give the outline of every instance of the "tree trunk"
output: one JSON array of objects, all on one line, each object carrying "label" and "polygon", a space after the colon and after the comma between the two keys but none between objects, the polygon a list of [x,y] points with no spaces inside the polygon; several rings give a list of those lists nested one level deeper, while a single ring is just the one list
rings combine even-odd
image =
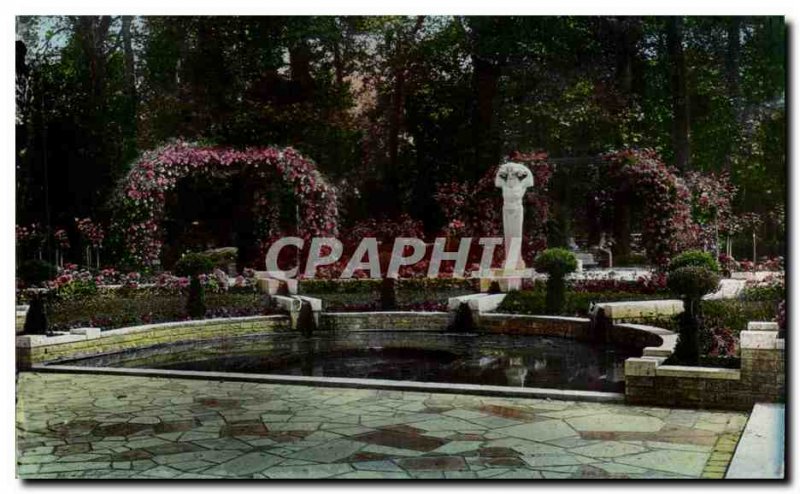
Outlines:
[{"label": "tree trunk", "polygon": [[690,160],[689,119],[689,109],[687,93],[687,75],[683,44],[683,19],[677,16],[668,18],[666,32],[667,49],[670,71],[670,85],[672,96],[673,128],[672,134],[675,157],[675,163],[679,170],[684,171],[688,169]]},{"label": "tree trunk", "polygon": [[484,171],[494,165],[499,157],[499,149],[494,115],[500,75],[501,71],[498,65],[477,55],[473,55],[473,80],[475,96],[475,105],[473,125],[473,141],[475,148],[475,164],[472,168],[475,172],[473,178],[478,178],[482,176]]},{"label": "tree trunk", "polygon": [[423,24],[426,16],[418,16],[415,25],[410,33],[401,35],[394,54],[394,79],[389,117],[388,142],[389,147],[387,168],[384,172],[384,188],[387,194],[388,214],[393,215],[399,212],[399,203],[397,199],[399,193],[397,185],[398,178],[400,135],[403,128],[403,118],[405,103],[406,81],[406,72],[409,62],[410,43]]},{"label": "tree trunk", "polygon": [[124,59],[124,71],[125,89],[128,97],[135,102],[136,99],[135,69],[134,60],[134,54],[132,46],[132,34],[131,32],[132,16],[122,16],[122,27],[121,32],[123,41]]},{"label": "tree trunk", "polygon": [[740,85],[740,54],[741,50],[740,41],[741,21],[740,17],[734,16],[729,20],[727,28],[727,47],[725,59],[726,79],[728,96],[731,103],[734,120],[734,124],[731,129],[732,134],[731,147],[726,157],[724,165],[726,171],[730,172],[732,170],[735,157],[738,153],[739,141],[739,128],[740,130],[743,115]]},{"label": "tree trunk", "polygon": [[613,250],[614,258],[619,261],[631,254],[631,204],[632,199],[630,191],[624,188],[615,194],[614,205],[614,243]]},{"label": "tree trunk", "polygon": [[314,83],[311,73],[311,51],[306,41],[302,39],[289,48],[290,76],[292,81],[296,84],[298,89],[297,96],[300,101],[306,101],[310,96],[313,89]]}]

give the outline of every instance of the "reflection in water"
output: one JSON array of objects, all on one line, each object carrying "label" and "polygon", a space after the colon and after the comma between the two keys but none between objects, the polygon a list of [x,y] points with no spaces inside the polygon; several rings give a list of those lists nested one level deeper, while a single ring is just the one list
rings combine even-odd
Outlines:
[{"label": "reflection in water", "polygon": [[480,384],[521,387],[543,387],[609,391],[622,391],[623,384],[624,359],[641,353],[638,349],[607,346],[554,337],[502,335],[448,334],[424,332],[366,332],[318,333],[308,339],[294,333],[238,337],[208,342],[177,344],[73,361],[71,365],[125,367],[294,375],[344,377]]}]

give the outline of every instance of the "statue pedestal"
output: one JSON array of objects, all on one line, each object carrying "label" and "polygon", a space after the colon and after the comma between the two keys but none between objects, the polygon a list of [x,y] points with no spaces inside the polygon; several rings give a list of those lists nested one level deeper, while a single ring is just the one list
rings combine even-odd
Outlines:
[{"label": "statue pedestal", "polygon": [[512,270],[498,269],[492,269],[487,272],[478,273],[480,280],[480,292],[484,293],[488,292],[491,286],[492,282],[497,281],[501,292],[505,293],[516,290],[522,290],[522,279],[528,279],[532,277],[531,269],[516,269]]}]

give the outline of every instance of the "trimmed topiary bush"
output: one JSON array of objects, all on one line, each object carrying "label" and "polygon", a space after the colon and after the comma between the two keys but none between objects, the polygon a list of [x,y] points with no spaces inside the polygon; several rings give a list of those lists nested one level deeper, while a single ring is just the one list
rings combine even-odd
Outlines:
[{"label": "trimmed topiary bush", "polygon": [[53,279],[57,274],[57,268],[53,265],[45,261],[39,260],[26,260],[20,264],[18,271],[18,275],[25,283],[28,286],[40,285],[49,280]]},{"label": "trimmed topiary bush", "polygon": [[386,311],[397,310],[396,280],[393,278],[384,278],[381,283],[380,288],[380,305],[382,310]]},{"label": "trimmed topiary bush", "polygon": [[719,266],[710,254],[699,251],[688,251],[674,258],[669,264],[669,269],[667,277],[667,287],[684,301],[684,311],[679,317],[679,336],[674,355],[674,359],[683,364],[692,365],[698,365],[700,361],[701,346],[700,333],[704,330],[702,317],[701,300],[703,296],[716,290],[720,280],[719,273]]},{"label": "trimmed topiary bush", "polygon": [[26,317],[23,330],[25,334],[36,334],[40,335],[47,334],[49,329],[49,323],[46,311],[45,296],[41,294],[34,294],[30,300],[29,308]]},{"label": "trimmed topiary bush", "polygon": [[720,268],[718,263],[710,253],[698,250],[688,250],[674,257],[669,263],[667,271],[672,272],[680,268],[689,266],[704,267],[715,273],[719,272]]},{"label": "trimmed topiary bush", "polygon": [[206,274],[212,271],[214,267],[214,261],[206,255],[201,253],[186,253],[176,263],[174,269],[176,275],[181,276],[190,276],[195,277],[201,274]]},{"label": "trimmed topiary bush", "polygon": [[207,255],[198,253],[187,253],[179,259],[175,266],[175,272],[180,276],[190,276],[190,282],[186,310],[190,317],[195,318],[202,318],[206,315],[205,294],[205,290],[198,277],[209,272],[214,268],[214,263]]},{"label": "trimmed topiary bush", "polygon": [[683,266],[669,273],[667,280],[667,285],[670,291],[684,300],[695,300],[699,301],[704,295],[714,292],[719,284],[720,280],[719,275],[706,267],[696,266]]},{"label": "trimmed topiary bush", "polygon": [[197,276],[192,276],[190,282],[186,308],[189,316],[196,319],[204,317],[206,313],[205,294],[205,290]]},{"label": "trimmed topiary bush", "polygon": [[548,274],[546,285],[546,307],[547,313],[554,314],[558,314],[562,310],[564,303],[565,284],[564,277],[577,269],[577,260],[573,253],[566,249],[560,248],[551,248],[544,251],[537,256],[534,262],[534,267],[537,272]]}]

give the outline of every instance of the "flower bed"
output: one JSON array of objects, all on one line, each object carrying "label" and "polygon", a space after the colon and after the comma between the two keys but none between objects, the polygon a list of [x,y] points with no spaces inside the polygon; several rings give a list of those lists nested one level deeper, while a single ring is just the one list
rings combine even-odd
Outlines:
[{"label": "flower bed", "polygon": [[667,292],[644,293],[617,291],[604,291],[594,292],[586,291],[566,290],[564,308],[557,314],[548,314],[545,303],[546,291],[537,287],[537,289],[512,292],[508,294],[498,308],[496,312],[519,314],[575,316],[584,317],[588,315],[589,308],[592,303],[626,301],[668,299],[672,298]]},{"label": "flower bed", "polygon": [[[62,331],[77,327],[99,327],[105,330],[134,325],[186,320],[190,319],[186,313],[186,294],[182,292],[174,292],[153,288],[133,290],[100,290],[94,295],[55,300],[50,303],[48,313],[51,330]],[[252,290],[246,291],[231,291],[206,294],[207,318],[255,316],[281,313],[277,309],[270,307],[265,296]]]},{"label": "flower bed", "polygon": [[[380,290],[381,280],[365,279],[367,280],[302,280],[299,284],[299,294],[306,295],[322,299],[326,311],[341,312],[381,311],[380,298]],[[477,291],[477,280],[445,278],[441,279],[412,278],[408,279],[399,279],[396,286],[397,310],[412,311],[446,311],[448,298],[474,293]]]}]

